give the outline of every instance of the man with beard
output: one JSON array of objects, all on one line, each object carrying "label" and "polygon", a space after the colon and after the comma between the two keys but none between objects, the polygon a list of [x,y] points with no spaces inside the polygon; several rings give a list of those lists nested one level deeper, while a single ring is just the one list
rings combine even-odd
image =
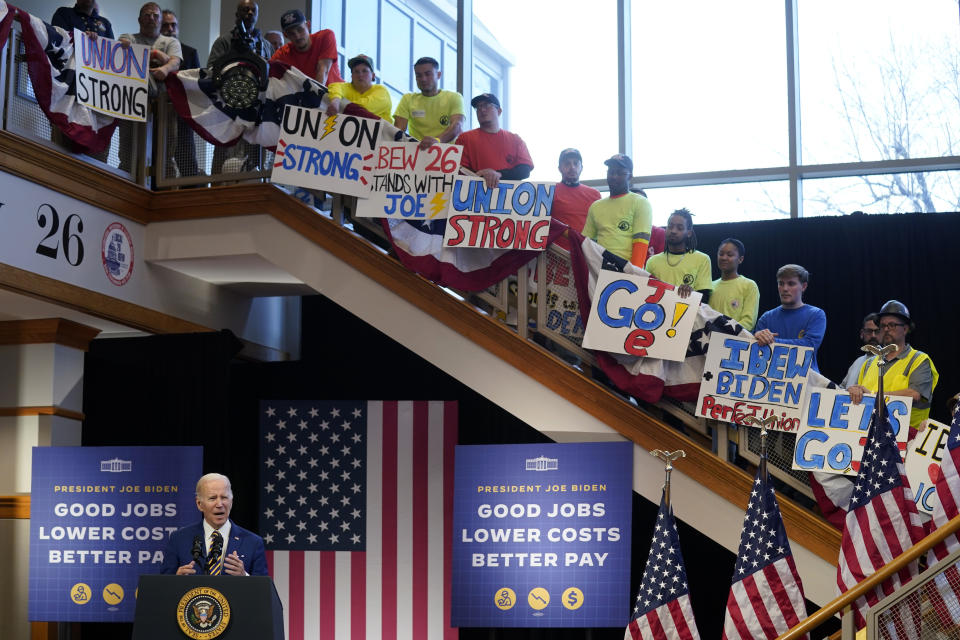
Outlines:
[{"label": "man with beard", "polygon": [[583,236],[594,240],[608,251],[642,268],[646,264],[652,224],[652,209],[647,198],[630,191],[633,166],[632,160],[628,156],[621,154],[616,154],[604,162],[607,167],[607,180],[610,196],[591,203],[583,230]]},{"label": "man with beard", "polygon": [[[879,340],[880,330],[877,323],[878,317],[876,313],[869,313],[863,320],[861,329],[859,334],[862,345],[868,345],[879,346]],[[857,358],[849,368],[848,371],[841,384],[844,389],[856,384],[858,379],[859,373],[862,366],[872,355],[865,353]]]},{"label": "man with beard", "polygon": [[496,188],[500,179],[513,180],[524,180],[528,178],[533,167],[533,162],[525,143],[518,135],[501,128],[499,119],[502,111],[498,98],[489,92],[474,97],[470,105],[476,109],[478,128],[465,132],[458,137],[457,143],[463,146],[461,166],[473,172],[479,177],[483,178],[488,188]]},{"label": "man with beard", "polygon": [[[582,172],[582,156],[576,148],[567,148],[560,152],[558,166],[562,179],[556,186],[551,212],[551,218],[558,220],[578,232],[582,232],[590,205],[602,197],[598,190],[580,183],[579,178]],[[557,244],[565,249],[569,250],[569,240],[563,236],[558,239]]]},{"label": "man with beard", "polygon": [[[878,313],[877,325],[880,330],[880,345],[896,344],[897,349],[886,356],[886,363],[883,367],[884,394],[894,396],[903,396],[912,398],[912,408],[910,418],[910,439],[914,436],[921,423],[929,417],[932,394],[937,384],[939,375],[929,355],[912,347],[906,340],[907,335],[914,330],[915,326],[905,305],[897,300],[889,300],[883,305]],[[858,404],[865,395],[875,394],[878,390],[880,373],[876,356],[871,355],[859,368],[856,384],[846,388],[853,403]]]}]

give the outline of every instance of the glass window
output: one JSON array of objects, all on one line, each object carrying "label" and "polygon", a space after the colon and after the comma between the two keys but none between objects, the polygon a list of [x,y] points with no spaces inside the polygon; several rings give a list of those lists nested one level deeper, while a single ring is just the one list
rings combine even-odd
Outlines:
[{"label": "glass window", "polygon": [[338,43],[343,42],[343,0],[329,0],[320,3],[320,10],[321,28],[332,29],[336,35]]},{"label": "glass window", "polygon": [[438,61],[441,65],[441,84],[443,88],[449,88],[443,81],[447,70],[443,63],[443,41],[433,32],[425,28],[422,24],[418,23],[415,27],[414,48],[414,60],[427,56],[431,57]]},{"label": "glass window", "polygon": [[820,179],[808,179],[803,181],[803,217],[849,214],[858,211],[866,213],[907,213],[947,211],[951,212],[960,210],[960,171],[887,174]]},{"label": "glass window", "polygon": [[[581,1],[565,0],[519,2],[515,0],[474,0],[475,26],[474,57],[499,55],[504,59],[502,68],[509,68],[509,72],[496,72],[506,99],[501,102],[512,132],[521,135],[528,147],[535,165],[531,178],[539,180],[559,180],[557,161],[560,151],[567,147],[580,148],[584,161],[583,179],[604,177],[606,170],[602,161],[617,151],[617,65],[597,62],[617,60],[616,3],[611,1],[591,3],[587,9]],[[590,88],[609,87],[609,95],[596,95]],[[491,71],[498,66],[487,61]]]},{"label": "glass window", "polygon": [[799,3],[800,100],[801,110],[802,164],[852,162],[940,156],[960,154],[960,146],[954,147],[955,132],[960,128],[958,71],[960,67],[957,0],[929,0],[909,6],[890,0],[850,0],[840,3],[827,0],[805,0]]},{"label": "glass window", "polygon": [[[413,86],[412,77],[412,66],[413,60],[411,54],[412,18],[389,2],[383,2],[383,26],[381,33],[383,55],[380,59],[381,81],[394,91],[401,95],[412,90]],[[395,99],[394,103],[395,107],[399,99]]]},{"label": "glass window", "polygon": [[[781,166],[787,164],[788,145],[784,3],[767,0],[743,0],[733,4],[704,0],[689,0],[685,2],[633,2],[632,11],[632,124],[634,175],[658,174]],[[592,85],[609,88],[609,101],[613,104],[617,85],[615,80]],[[616,71],[615,58],[595,54],[591,59],[612,61],[605,65]],[[587,104],[605,97],[585,95],[577,106]]]},{"label": "glass window", "polygon": [[789,218],[789,185],[786,180],[765,182],[660,188],[650,188],[645,190],[653,208],[653,223],[658,226],[665,226],[670,213],[675,210],[684,207],[691,211],[695,225],[700,224]]},{"label": "glass window", "polygon": [[342,44],[349,59],[358,54],[365,54],[378,60],[377,42],[378,44],[377,33],[380,0],[351,0],[346,6],[346,33]]},{"label": "glass window", "polygon": [[442,76],[443,88],[454,91],[457,90],[458,71],[457,64],[457,49],[449,44],[445,47],[445,57],[442,62],[444,71]]}]

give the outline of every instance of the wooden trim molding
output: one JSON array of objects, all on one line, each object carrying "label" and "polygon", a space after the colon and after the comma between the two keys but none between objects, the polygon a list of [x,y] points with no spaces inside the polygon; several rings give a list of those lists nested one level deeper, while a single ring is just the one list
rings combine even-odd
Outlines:
[{"label": "wooden trim molding", "polygon": [[78,160],[43,144],[0,130],[0,170],[48,187],[73,198],[133,220],[145,223],[151,197],[149,190],[121,177]]},{"label": "wooden trim molding", "polygon": [[0,322],[0,345],[55,343],[85,351],[89,349],[89,343],[100,333],[99,329],[92,328],[72,321],[60,318],[47,318],[28,320],[14,320]]},{"label": "wooden trim molding", "polygon": [[14,495],[0,495],[0,519],[30,519],[30,494],[16,494]]},{"label": "wooden trim molding", "polygon": [[85,420],[84,413],[55,406],[26,406],[24,407],[0,407],[0,416],[4,417],[19,416],[27,416],[48,415],[61,417],[81,421]]},{"label": "wooden trim molding", "polygon": [[212,331],[210,328],[96,292],[4,264],[0,264],[0,287],[109,320],[140,330],[155,333],[183,333]]}]

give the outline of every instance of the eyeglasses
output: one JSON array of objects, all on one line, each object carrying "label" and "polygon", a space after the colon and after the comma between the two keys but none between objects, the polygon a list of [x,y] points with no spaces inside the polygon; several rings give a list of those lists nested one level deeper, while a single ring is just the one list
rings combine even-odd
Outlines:
[{"label": "eyeglasses", "polygon": [[899,327],[908,326],[904,323],[897,323],[890,322],[884,323],[879,325],[881,330],[889,330],[895,327]]},{"label": "eyeglasses", "polygon": [[861,334],[868,334],[866,335],[878,334],[880,333],[880,329],[863,328],[862,330],[861,328]]}]

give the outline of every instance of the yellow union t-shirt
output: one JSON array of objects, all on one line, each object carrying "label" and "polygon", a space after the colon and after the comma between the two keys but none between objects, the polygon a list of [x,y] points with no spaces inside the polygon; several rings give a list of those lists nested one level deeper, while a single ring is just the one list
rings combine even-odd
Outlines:
[{"label": "yellow union t-shirt", "polygon": [[629,192],[621,196],[610,197],[595,201],[589,207],[587,218],[582,233],[586,237],[594,240],[608,251],[628,261],[631,260],[633,246],[635,242],[649,243],[652,224],[652,208],[647,198],[633,192]]},{"label": "yellow union t-shirt", "polygon": [[759,292],[757,284],[751,279],[738,275],[739,277],[729,280],[718,279],[713,281],[713,289],[709,301],[709,306],[718,311],[734,319],[746,329],[752,331],[758,318]]},{"label": "yellow union t-shirt", "polygon": [[344,82],[342,83],[333,83],[328,87],[330,98],[345,98],[351,102],[358,104],[388,122],[393,123],[391,114],[392,108],[392,101],[388,90],[382,85],[373,84],[367,91],[362,93],[356,90],[351,83]]},{"label": "yellow union t-shirt", "polygon": [[452,116],[465,114],[462,96],[456,92],[445,90],[440,90],[437,95],[428,97],[418,92],[403,95],[394,114],[394,118],[400,117],[408,120],[408,130],[411,136],[421,140],[425,137],[438,137],[449,126]]},{"label": "yellow union t-shirt", "polygon": [[688,285],[695,291],[712,290],[711,269],[710,258],[704,253],[697,251],[683,253],[679,258],[676,254],[665,252],[652,256],[647,262],[645,268],[649,273],[659,280],[677,286]]}]

